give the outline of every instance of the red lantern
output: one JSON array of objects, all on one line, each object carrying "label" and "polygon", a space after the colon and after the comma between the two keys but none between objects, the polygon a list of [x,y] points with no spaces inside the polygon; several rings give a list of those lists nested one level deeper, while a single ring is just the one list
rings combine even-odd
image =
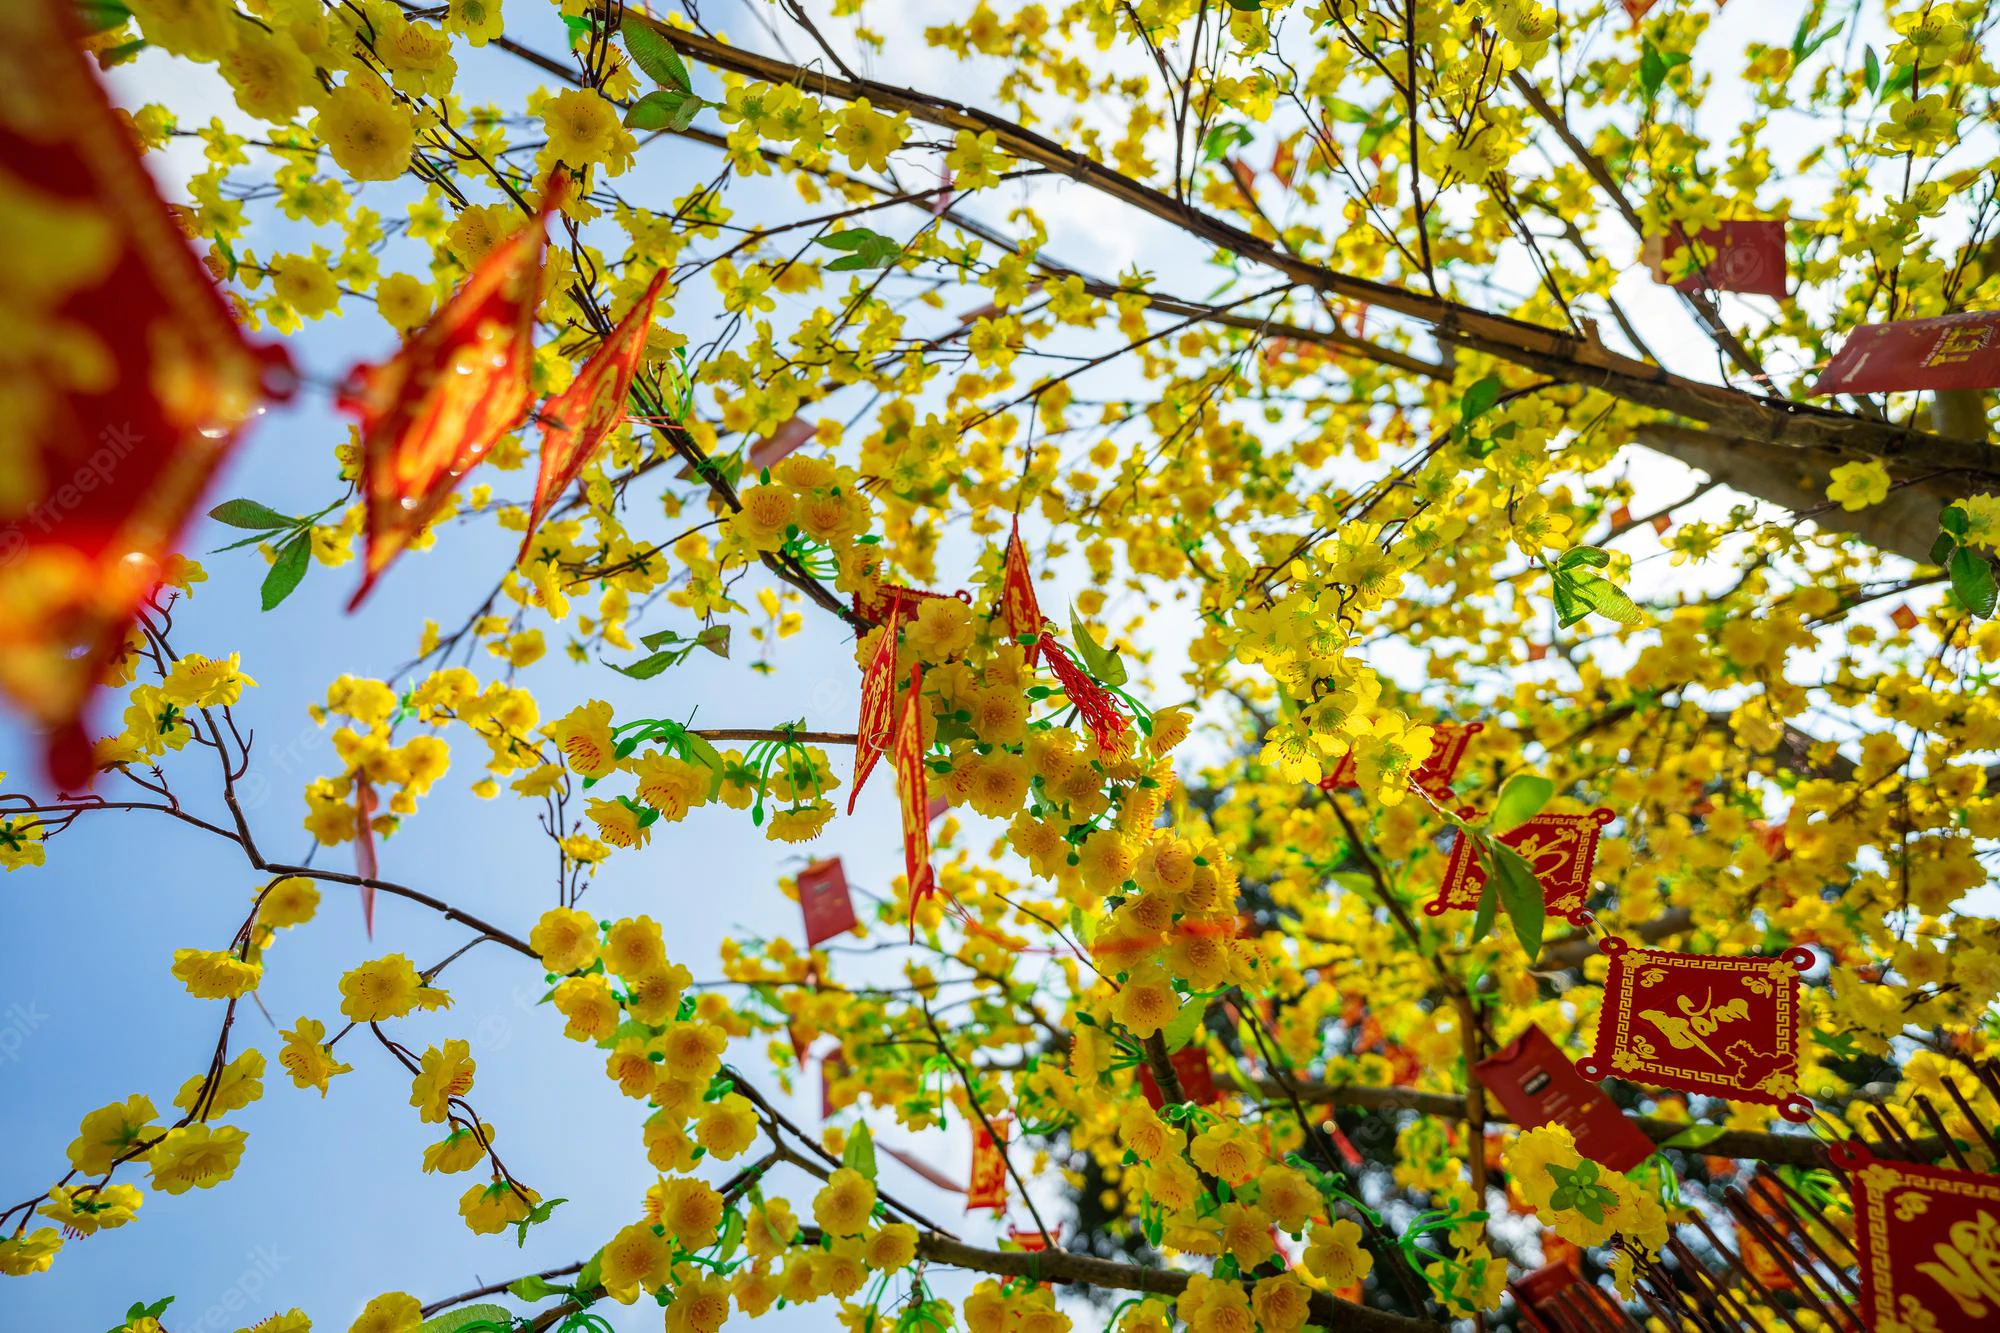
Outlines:
[{"label": "red lantern", "polygon": [[1519,1038],[1474,1065],[1477,1080],[1496,1100],[1514,1123],[1525,1129],[1555,1123],[1572,1131],[1578,1153],[1615,1171],[1627,1172],[1654,1153],[1654,1143],[1635,1126],[1600,1088],[1584,1080],[1542,1029],[1531,1025]]},{"label": "red lantern", "polygon": [[90,783],[95,768],[81,719],[89,695],[120,651],[139,607],[153,592],[207,484],[261,399],[287,396],[293,377],[283,349],[251,347],[154,185],[129,132],[92,71],[69,0],[13,0],[0,7],[0,35],[11,85],[0,105],[0,181],[11,237],[34,247],[9,259],[5,307],[11,334],[0,372],[9,388],[8,410],[0,424],[0,692],[50,733],[46,761],[57,785],[78,790]]},{"label": "red lantern", "polygon": [[384,365],[356,367],[341,403],[359,417],[368,539],[363,581],[348,608],[361,604],[384,570],[436,518],[460,481],[497,439],[521,423],[532,400],[528,376],[546,235],[545,221],[566,193],[566,177],[551,177],[534,220],[495,246],[441,309]]},{"label": "red lantern", "polygon": [[[1483,723],[1460,724],[1441,722],[1432,725],[1432,753],[1410,778],[1413,785],[1435,793],[1447,792],[1464,758],[1469,743],[1483,728]],[[1326,791],[1354,789],[1359,786],[1357,767],[1351,750],[1336,762],[1332,771],[1320,780],[1319,786]]]},{"label": "red lantern", "polygon": [[517,563],[526,558],[536,531],[557,500],[568,490],[607,435],[626,418],[630,388],[643,359],[654,310],[667,274],[662,268],[628,314],[581,367],[567,389],[546,401],[540,413],[544,428],[536,490]]},{"label": "red lantern", "polygon": [[800,873],[796,881],[805,924],[808,949],[816,948],[820,943],[837,937],[853,929],[858,923],[842,862],[837,858],[816,862]]},{"label": "red lantern", "polygon": [[1636,947],[1617,937],[1606,937],[1598,947],[1610,959],[1594,1052],[1576,1062],[1577,1072],[1595,1083],[1610,1075],[1745,1102],[1777,1106],[1786,1119],[1802,1123],[1810,1117],[1813,1103],[1797,1091],[1799,1036],[1798,973],[1817,961],[1811,949],[1795,946],[1774,957],[1730,957],[1673,953]]},{"label": "red lantern", "polygon": [[[1543,812],[1497,838],[1528,861],[1543,887],[1546,912],[1580,926],[1589,918],[1586,908],[1591,889],[1591,876],[1601,829],[1615,818],[1614,811],[1600,806],[1589,812],[1569,814]],[[1435,916],[1449,910],[1477,911],[1487,876],[1475,843],[1461,831],[1456,835],[1436,898],[1424,906],[1425,913]],[[1478,812],[1467,807],[1458,812],[1461,818],[1475,818]]]},{"label": "red lantern", "polygon": [[1829,1151],[1835,1164],[1848,1172],[1862,1279],[1861,1315],[1871,1329],[1921,1329],[1936,1333],[1974,1333],[2000,1325],[2000,1177],[1897,1162],[1877,1162],[1861,1143],[1835,1144]]}]

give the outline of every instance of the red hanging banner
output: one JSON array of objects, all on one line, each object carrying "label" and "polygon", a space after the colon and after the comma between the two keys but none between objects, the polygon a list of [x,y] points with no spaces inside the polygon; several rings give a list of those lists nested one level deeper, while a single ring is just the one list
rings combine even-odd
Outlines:
[{"label": "red hanging banner", "polygon": [[1654,1143],[1634,1125],[1600,1088],[1584,1080],[1542,1029],[1531,1025],[1521,1036],[1474,1065],[1477,1080],[1523,1130],[1555,1123],[1571,1130],[1579,1154],[1615,1171],[1627,1172],[1654,1153]]},{"label": "red hanging banner", "polygon": [[[1695,233],[1698,260],[1687,276],[1670,284],[1680,292],[1736,292],[1784,299],[1788,294],[1785,220],[1742,219],[1725,221]],[[1677,227],[1669,235],[1648,240],[1645,257],[1655,281],[1668,282],[1668,262],[1686,248],[1686,233]]]},{"label": "red hanging banner", "polygon": [[[1211,1105],[1220,1099],[1220,1093],[1215,1084],[1208,1055],[1202,1047],[1190,1044],[1172,1053],[1169,1062],[1187,1100],[1199,1105]],[[1164,1094],[1149,1065],[1142,1060],[1138,1066],[1141,1091],[1152,1108],[1157,1111],[1165,1105]]]},{"label": "red hanging banner", "polygon": [[517,564],[527,557],[536,531],[557,500],[568,491],[606,436],[626,418],[631,385],[643,361],[654,310],[668,271],[660,269],[632,309],[578,371],[568,388],[543,404],[540,414],[544,429],[536,489]]},{"label": "red hanging banner", "polygon": [[1613,935],[1599,942],[1600,951],[1610,959],[1594,1052],[1576,1062],[1577,1072],[1595,1083],[1610,1075],[1750,1103],[1778,1106],[1785,1119],[1802,1123],[1810,1117],[1813,1103],[1797,1091],[1799,1036],[1798,973],[1817,961],[1811,949],[1795,946],[1774,957],[1730,957],[1673,953],[1636,947]]},{"label": "red hanging banner", "polygon": [[[1612,810],[1602,807],[1576,814],[1542,813],[1497,838],[1527,860],[1543,887],[1546,912],[1582,927],[1587,917],[1586,905],[1592,886],[1592,873],[1601,829],[1616,817]],[[1437,897],[1423,907],[1433,917],[1449,910],[1476,911],[1487,876],[1475,843],[1461,831],[1455,837]],[[1478,812],[1469,808],[1459,810],[1460,818],[1474,818]]]},{"label": "red hanging banner", "polygon": [[[1413,784],[1435,794],[1448,793],[1472,738],[1483,730],[1483,723],[1460,724],[1441,722],[1432,725],[1433,752],[1410,778]],[[1328,792],[1359,788],[1357,767],[1351,750],[1336,762],[1331,772],[1320,780],[1319,786]]]},{"label": "red hanging banner", "polygon": [[[1004,1140],[997,1141],[984,1124],[975,1118],[971,1122],[973,1151],[966,1196],[966,1212],[989,1208],[997,1212],[1005,1209],[1007,1190],[1007,1175]],[[1004,1121],[995,1121],[995,1129],[1004,1132]]]},{"label": "red hanging banner", "polygon": [[1860,326],[1849,334],[1810,393],[1816,396],[1843,393],[1978,389],[2000,387],[2000,312],[1980,312]]},{"label": "red hanging banner", "polygon": [[528,377],[548,218],[567,192],[567,177],[550,178],[534,220],[492,248],[445,305],[384,365],[356,367],[341,401],[359,420],[368,539],[363,581],[348,606],[358,608],[387,566],[435,519],[463,477],[500,437],[520,424],[533,400]]},{"label": "red hanging banner", "polygon": [[1020,643],[1024,638],[1032,640],[1025,645],[1026,661],[1031,668],[1038,665],[1041,649],[1041,636],[1047,620],[1039,606],[1025,549],[1020,540],[1018,518],[1014,521],[1005,556],[1001,600],[1002,620],[1008,642]]},{"label": "red hanging banner", "polygon": [[930,861],[927,778],[924,756],[926,747],[923,732],[922,665],[913,663],[909,688],[893,739],[893,759],[899,795],[910,909],[909,934],[913,942],[918,908],[937,889]]},{"label": "red hanging banner", "polygon": [[50,776],[66,790],[87,788],[96,770],[81,718],[90,693],[123,646],[137,609],[154,591],[200,497],[261,399],[287,397],[294,379],[283,348],[251,346],[147,173],[138,147],[92,71],[70,0],[9,0],[0,10],[9,86],[0,103],[0,195],[15,244],[5,281],[7,413],[0,423],[0,692],[47,732]]},{"label": "red hanging banner", "polygon": [[1850,1142],[1830,1147],[1831,1160],[1848,1173],[1862,1281],[1861,1315],[1871,1329],[1925,1330],[1929,1333],[1976,1333],[2000,1325],[2000,1177],[1897,1162],[1876,1161],[1862,1144]]},{"label": "red hanging banner", "polygon": [[841,860],[837,858],[815,862],[799,874],[796,883],[803,914],[808,950],[847,932],[859,924]]},{"label": "red hanging banner", "polygon": [[889,604],[876,646],[863,672],[860,709],[854,753],[854,770],[847,807],[848,814],[853,815],[860,791],[889,743],[895,724],[895,697],[901,602],[893,599]]}]

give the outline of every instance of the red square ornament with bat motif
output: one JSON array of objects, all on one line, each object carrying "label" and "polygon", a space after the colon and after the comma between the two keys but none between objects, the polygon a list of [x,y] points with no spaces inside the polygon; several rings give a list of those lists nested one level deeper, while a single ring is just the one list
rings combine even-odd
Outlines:
[{"label": "red square ornament with bat motif", "polygon": [[1974,1174],[1900,1162],[1876,1161],[1864,1146],[1850,1142],[1829,1149],[1833,1162],[1848,1172],[1862,1279],[1861,1315],[1875,1333],[1968,1333],[2000,1327],[2000,1176]]},{"label": "red square ornament with bat motif", "polygon": [[1576,1062],[1577,1072],[1593,1082],[1612,1076],[1745,1102],[1777,1106],[1786,1119],[1802,1123],[1811,1116],[1812,1102],[1797,1091],[1799,1035],[1798,973],[1817,961],[1812,950],[1796,945],[1775,956],[1719,956],[1672,953],[1635,947],[1614,935],[1599,943],[1610,962],[1594,1052]]},{"label": "red square ornament with bat motif", "polygon": [[[1483,728],[1483,723],[1458,724],[1449,722],[1432,723],[1432,753],[1411,777],[1412,784],[1433,792],[1448,790],[1464,758],[1469,743]],[[1320,789],[1330,791],[1355,789],[1359,786],[1357,767],[1351,751],[1336,762],[1331,772],[1320,780]]]},{"label": "red square ornament with bat motif", "polygon": [[[1787,296],[1786,224],[1784,220],[1734,219],[1695,232],[1696,256],[1692,267],[1671,285],[1681,292],[1725,291],[1782,298]],[[1648,262],[1656,281],[1668,282],[1671,262],[1687,247],[1685,232],[1677,228],[1671,233],[1648,243]]]},{"label": "red square ornament with bat motif", "polygon": [[[1525,858],[1543,887],[1546,912],[1581,927],[1587,919],[1586,905],[1592,886],[1592,871],[1602,828],[1615,818],[1614,811],[1601,806],[1585,813],[1540,813],[1497,838]],[[1424,905],[1425,913],[1435,916],[1449,910],[1477,911],[1487,876],[1474,842],[1461,831],[1455,838],[1436,899]],[[1467,807],[1458,812],[1461,818],[1472,819],[1479,813]]]}]

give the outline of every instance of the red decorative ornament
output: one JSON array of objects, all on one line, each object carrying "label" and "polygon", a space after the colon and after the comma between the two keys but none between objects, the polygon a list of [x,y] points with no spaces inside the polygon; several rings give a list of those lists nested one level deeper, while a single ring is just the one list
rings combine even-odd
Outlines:
[{"label": "red decorative ornament", "polygon": [[778,427],[776,431],[752,445],[748,453],[748,472],[753,475],[761,474],[764,469],[774,466],[813,438],[816,432],[815,426],[801,417],[794,416]]},{"label": "red decorative ornament", "polygon": [[[357,875],[364,880],[374,880],[378,877],[379,863],[372,819],[378,803],[373,787],[366,779],[356,775],[356,809],[355,832]],[[366,936],[372,940],[372,924],[376,893],[372,884],[363,883],[360,890]]]},{"label": "red decorative ornament", "polygon": [[1527,1129],[1554,1123],[1571,1130],[1579,1154],[1615,1171],[1630,1171],[1655,1151],[1653,1142],[1635,1126],[1601,1089],[1578,1075],[1574,1066],[1542,1029],[1531,1026],[1518,1038],[1474,1065],[1476,1077],[1518,1126]]},{"label": "red decorative ornament", "polygon": [[[997,1140],[984,1123],[974,1119],[971,1123],[973,1150],[966,1195],[966,1212],[987,1208],[997,1212],[1005,1209],[1007,1194],[1007,1171],[1004,1140]],[[994,1121],[994,1129],[1004,1133],[1004,1121]]]},{"label": "red decorative ornament", "polygon": [[813,863],[799,874],[796,884],[804,918],[808,950],[846,933],[859,924],[841,860],[837,857]]},{"label": "red decorative ornament", "polygon": [[[1591,877],[1601,829],[1616,817],[1611,809],[1600,807],[1580,814],[1540,813],[1497,839],[1520,854],[1530,865],[1543,887],[1546,912],[1581,927],[1588,918],[1586,905],[1591,889]],[[1474,842],[1461,831],[1456,835],[1436,898],[1424,906],[1425,913],[1435,916],[1449,910],[1476,911],[1488,876]],[[1458,812],[1461,818],[1475,818],[1478,811],[1464,807]]]},{"label": "red decorative ornament", "polygon": [[1859,326],[1849,334],[1810,393],[1814,395],[1903,391],[1980,389],[2000,386],[2000,312],[1980,312]]},{"label": "red decorative ornament", "polygon": [[[1483,723],[1458,724],[1449,722],[1432,724],[1432,753],[1411,777],[1412,784],[1434,793],[1448,792],[1473,737],[1483,730]],[[1337,760],[1331,772],[1321,779],[1319,785],[1325,791],[1356,789],[1359,785],[1357,766],[1351,751]]]},{"label": "red decorative ornament", "polygon": [[1871,1329],[1921,1329],[1931,1333],[1974,1333],[2000,1326],[2000,1177],[1899,1162],[1876,1161],[1864,1145],[1849,1141],[1828,1150],[1835,1164],[1848,1172],[1862,1280],[1861,1316]]},{"label": "red decorative ornament", "polygon": [[1113,696],[1086,673],[1054,639],[1049,632],[1044,631],[1039,640],[1039,645],[1069,702],[1076,707],[1091,730],[1099,749],[1107,755],[1122,755],[1130,746],[1130,723],[1116,705]]},{"label": "red decorative ornament", "polygon": [[567,389],[546,401],[540,413],[544,428],[536,490],[517,563],[527,557],[536,531],[557,500],[571,487],[606,436],[626,418],[631,385],[642,362],[656,304],[668,272],[659,270],[634,307],[581,367]]},{"label": "red decorative ornament", "polygon": [[[1672,283],[1675,290],[1688,293],[1729,291],[1784,299],[1788,294],[1785,220],[1740,219],[1725,221],[1696,233],[1695,242],[1708,257],[1684,278]],[[1656,282],[1667,282],[1667,263],[1686,247],[1686,233],[1677,227],[1669,235],[1648,240],[1645,257]]]},{"label": "red decorative ornament", "polygon": [[891,600],[874,650],[863,672],[860,710],[854,754],[854,771],[846,810],[852,816],[861,790],[888,745],[894,729],[896,676],[902,601]]},{"label": "red decorative ornament", "polygon": [[202,493],[261,400],[288,396],[294,379],[284,350],[251,346],[147,173],[138,148],[92,70],[70,0],[11,0],[0,8],[0,43],[8,53],[9,94],[0,101],[0,182],[12,235],[35,243],[8,260],[8,412],[0,430],[0,692],[49,733],[45,761],[57,786],[81,791],[96,770],[81,715],[97,683],[122,650],[137,609],[153,594]]},{"label": "red decorative ornament", "polygon": [[854,615],[870,623],[881,623],[893,609],[904,618],[915,618],[924,599],[953,597],[969,605],[971,600],[970,594],[962,590],[952,593],[942,593],[884,583],[867,592],[858,589],[852,594],[851,603]]},{"label": "red decorative ornament", "polygon": [[1609,1075],[1751,1103],[1777,1106],[1786,1119],[1802,1123],[1810,1117],[1813,1103],[1797,1091],[1799,1039],[1798,973],[1817,961],[1811,950],[1797,945],[1776,956],[1731,957],[1672,953],[1636,947],[1613,935],[1598,945],[1610,961],[1594,1052],[1576,1062],[1577,1073],[1596,1083]]},{"label": "red decorative ornament", "polygon": [[927,779],[921,693],[922,665],[913,663],[909,689],[893,740],[893,759],[899,794],[910,908],[909,935],[913,942],[918,908],[937,888],[930,861]]},{"label": "red decorative ornament", "polygon": [[1025,638],[1032,640],[1026,646],[1026,662],[1031,668],[1037,665],[1041,650],[1041,636],[1047,621],[1038,604],[1025,549],[1020,539],[1018,518],[1013,525],[1005,556],[1001,597],[1002,621],[1008,641],[1018,643]]},{"label": "red decorative ornament", "polygon": [[465,474],[484,456],[495,440],[520,424],[533,400],[528,377],[548,219],[567,192],[567,177],[551,177],[533,221],[495,246],[447,302],[386,364],[355,368],[341,402],[359,418],[368,539],[363,581],[348,607],[358,608],[388,565],[434,520]]},{"label": "red decorative ornament", "polygon": [[[1168,1059],[1186,1100],[1199,1105],[1211,1105],[1220,1099],[1206,1050],[1197,1045],[1188,1045],[1172,1053]],[[1149,1065],[1143,1061],[1138,1064],[1140,1090],[1155,1111],[1165,1106],[1164,1094]]]}]

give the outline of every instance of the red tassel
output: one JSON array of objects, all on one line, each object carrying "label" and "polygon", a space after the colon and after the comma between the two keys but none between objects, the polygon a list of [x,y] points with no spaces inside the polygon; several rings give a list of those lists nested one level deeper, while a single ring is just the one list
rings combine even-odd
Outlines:
[{"label": "red tassel", "polygon": [[1109,755],[1122,755],[1130,745],[1130,723],[1117,707],[1113,696],[1089,676],[1055,641],[1045,630],[1038,641],[1068,700],[1077,708],[1092,731],[1100,750]]}]

